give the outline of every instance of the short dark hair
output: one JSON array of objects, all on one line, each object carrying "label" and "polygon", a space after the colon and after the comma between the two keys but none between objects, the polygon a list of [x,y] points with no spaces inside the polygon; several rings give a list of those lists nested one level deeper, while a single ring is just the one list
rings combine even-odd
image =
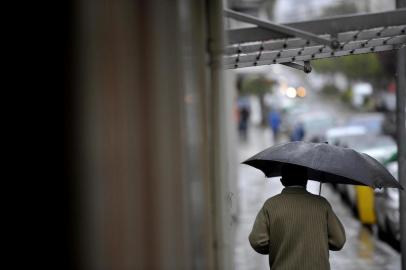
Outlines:
[{"label": "short dark hair", "polygon": [[292,164],[291,164],[286,163],[282,165],[281,173],[282,173],[281,183],[285,186],[290,186],[295,185],[306,186],[308,179],[307,168],[303,166]]}]

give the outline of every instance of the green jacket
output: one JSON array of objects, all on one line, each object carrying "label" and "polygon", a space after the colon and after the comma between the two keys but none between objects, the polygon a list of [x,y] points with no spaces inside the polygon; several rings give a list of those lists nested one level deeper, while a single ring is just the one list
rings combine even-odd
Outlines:
[{"label": "green jacket", "polygon": [[329,260],[329,250],[340,250],[346,241],[344,228],[332,209],[328,201],[324,198],[320,196],[314,195],[299,187],[287,187],[279,194],[267,200],[257,215],[252,231],[249,236],[249,241],[254,250],[262,254],[269,254],[269,259],[270,269],[275,270],[326,270],[330,269]]}]

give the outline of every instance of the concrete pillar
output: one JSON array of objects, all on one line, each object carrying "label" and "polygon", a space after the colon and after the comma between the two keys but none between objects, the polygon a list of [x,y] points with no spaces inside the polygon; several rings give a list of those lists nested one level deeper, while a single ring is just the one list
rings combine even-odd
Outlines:
[{"label": "concrete pillar", "polygon": [[[233,194],[230,189],[232,179],[229,178],[232,174],[231,169],[231,154],[233,149],[235,150],[230,129],[233,120],[232,115],[233,89],[225,85],[225,74],[223,68],[223,56],[224,44],[223,35],[224,31],[223,20],[223,10],[222,1],[209,1],[207,6],[208,16],[208,42],[209,56],[210,76],[211,102],[212,106],[209,116],[213,127],[210,132],[210,146],[213,154],[211,159],[212,169],[211,182],[213,199],[214,235],[215,259],[216,269],[225,269],[229,270],[234,269],[232,255],[234,234],[233,221],[231,215],[232,210]],[[234,179],[234,186],[237,180]]]},{"label": "concrete pillar", "polygon": [[220,1],[175,1],[92,0],[88,1],[77,1],[76,10],[78,14],[74,68],[77,79],[74,91],[74,132],[77,139],[77,151],[74,156],[77,173],[75,182],[79,194],[77,219],[79,268],[92,270],[115,269],[229,269],[230,253],[225,246],[227,236],[224,224],[227,220],[227,161],[222,153],[227,150],[224,128],[226,119],[220,117],[225,114],[226,107],[222,107],[221,103],[225,97],[221,90],[221,67],[222,31],[221,25],[222,9]]}]

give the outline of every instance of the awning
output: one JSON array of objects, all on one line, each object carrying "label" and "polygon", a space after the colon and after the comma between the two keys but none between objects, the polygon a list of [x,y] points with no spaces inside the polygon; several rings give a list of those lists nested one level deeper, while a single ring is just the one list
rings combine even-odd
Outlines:
[{"label": "awning", "polygon": [[263,20],[241,13],[230,10],[225,10],[225,16],[240,21],[256,25],[255,27],[227,30],[228,44],[225,49],[225,68],[230,69],[273,64],[284,64],[307,72],[311,71],[310,60],[392,50],[405,46],[406,42],[406,7],[392,11],[376,13],[339,16],[329,18],[286,24],[278,24]]}]

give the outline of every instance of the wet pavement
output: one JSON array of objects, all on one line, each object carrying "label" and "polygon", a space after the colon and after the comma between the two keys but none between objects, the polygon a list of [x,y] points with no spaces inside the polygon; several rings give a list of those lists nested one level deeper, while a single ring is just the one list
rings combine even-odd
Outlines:
[{"label": "wet pavement", "polygon": [[[352,215],[350,211],[342,202],[339,196],[328,185],[323,185],[322,194],[329,201],[338,217],[342,222],[346,230],[347,241],[342,251],[330,252],[330,262],[332,270],[400,270],[400,254],[385,243],[377,239],[377,237],[366,228],[362,226]],[[236,220],[235,263],[235,269],[240,270],[251,270],[269,269],[268,261],[268,257],[257,253],[249,246],[248,237],[257,213],[266,199],[279,193],[283,187],[278,178],[266,179],[261,171],[245,165],[239,165],[238,194],[237,193],[238,211]],[[253,155],[274,143],[269,129],[263,129],[252,127],[249,132],[248,141],[240,143],[239,152],[239,161],[242,161]],[[308,190],[313,193],[318,193],[318,183],[309,181]]]}]

